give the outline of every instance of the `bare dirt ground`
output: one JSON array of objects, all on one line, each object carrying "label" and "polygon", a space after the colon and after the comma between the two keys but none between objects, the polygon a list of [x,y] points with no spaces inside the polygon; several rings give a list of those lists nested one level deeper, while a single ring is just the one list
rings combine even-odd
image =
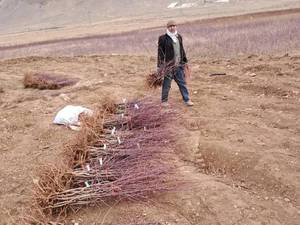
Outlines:
[{"label": "bare dirt ground", "polygon": [[[284,224],[297,225],[300,218],[299,180],[300,165],[299,156],[300,138],[299,104],[300,98],[300,56],[289,56],[275,57],[255,55],[226,60],[217,60],[201,58],[192,60],[193,70],[193,79],[189,87],[196,107],[187,108],[182,104],[177,87],[173,84],[170,101],[175,104],[184,116],[184,120],[178,122],[183,128],[175,150],[178,154],[178,162],[182,176],[194,179],[192,190],[160,196],[147,203],[121,203],[112,208],[105,207],[85,209],[70,217],[81,224],[104,224],[123,222],[129,222],[133,220],[159,222],[163,224]],[[29,204],[33,179],[37,177],[39,166],[49,163],[58,164],[61,160],[63,145],[76,133],[63,127],[51,124],[56,112],[67,104],[76,104],[92,108],[102,101],[106,94],[110,94],[118,99],[152,95],[159,99],[160,90],[148,92],[144,87],[144,76],[155,66],[155,58],[139,56],[85,56],[69,58],[67,57],[53,58],[32,57],[0,61],[1,97],[0,104],[1,138],[0,209],[0,224],[12,224],[11,219],[19,217],[21,208]],[[63,73],[82,79],[77,85],[59,90],[36,90],[23,88],[22,79],[25,72],[34,70]],[[216,72],[226,72],[225,76],[208,76]],[[65,94],[70,98],[65,101],[65,96],[60,94]]]},{"label": "bare dirt ground", "polygon": [[[227,20],[217,20],[191,23],[183,30],[193,72],[193,78],[189,86],[195,106],[191,108],[184,107],[176,83],[173,83],[170,102],[183,114],[183,119],[178,121],[177,128],[181,126],[176,147],[178,169],[181,175],[194,181],[189,190],[158,196],[145,203],[135,203],[123,202],[113,206],[89,207],[71,215],[68,224],[99,224],[104,225],[138,221],[154,222],[163,225],[208,225],[255,224],[263,225],[272,224],[297,225],[300,220],[300,118],[300,72],[299,17],[299,11],[286,13],[260,16],[254,20],[249,17],[238,17]],[[111,95],[120,101],[124,98],[128,99],[151,95],[159,100],[160,90],[153,91],[145,90],[144,77],[156,67],[155,46],[154,42],[161,31],[155,28],[140,33],[136,32],[104,37],[97,37],[46,44],[4,49],[0,49],[0,58],[25,57],[0,61],[0,224],[11,224],[22,215],[22,208],[30,206],[33,181],[38,177],[40,166],[47,164],[59,164],[63,156],[63,145],[75,136],[76,132],[60,126],[53,125],[52,121],[57,111],[68,104],[85,106],[94,109],[107,95]],[[77,85],[59,90],[44,90],[24,89],[22,82],[23,76],[27,71],[38,71],[60,73],[81,79]],[[134,56],[133,54],[147,54],[147,49],[151,49],[148,56]],[[227,73],[220,76],[209,76],[213,73]],[[194,33],[188,33],[191,28],[201,30]],[[104,52],[108,55],[90,55]],[[137,44],[137,48],[132,48],[135,39]],[[220,50],[215,54],[209,54],[213,50]],[[87,56],[70,57],[86,53]],[[154,30],[154,35],[146,39]],[[125,55],[112,54],[117,52]],[[129,40],[130,46],[125,45]],[[194,34],[201,34],[200,38]],[[30,56],[34,54],[42,56]],[[209,55],[214,57],[203,57]]]}]

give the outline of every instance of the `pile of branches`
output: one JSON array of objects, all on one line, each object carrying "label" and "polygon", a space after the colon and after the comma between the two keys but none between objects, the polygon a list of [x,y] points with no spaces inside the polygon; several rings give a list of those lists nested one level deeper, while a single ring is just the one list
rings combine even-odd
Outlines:
[{"label": "pile of branches", "polygon": [[70,86],[76,84],[78,81],[78,79],[73,78],[61,77],[63,76],[57,74],[41,73],[25,73],[23,83],[25,88],[34,88],[43,90],[44,89],[59,89],[66,86]]},{"label": "pile of branches", "polygon": [[[172,190],[178,185],[171,162],[172,156],[173,133],[166,125],[175,118],[175,111],[162,111],[160,104],[147,99],[128,103],[116,104],[109,101],[102,105],[94,115],[83,119],[83,126],[79,134],[73,142],[66,146],[67,154],[66,168],[58,168],[52,167],[44,170],[36,185],[35,194],[36,203],[40,210],[41,214],[47,218],[60,217],[85,206],[99,204],[110,205],[113,201],[128,200],[145,200],[154,194]],[[33,224],[43,224],[37,222]]]}]

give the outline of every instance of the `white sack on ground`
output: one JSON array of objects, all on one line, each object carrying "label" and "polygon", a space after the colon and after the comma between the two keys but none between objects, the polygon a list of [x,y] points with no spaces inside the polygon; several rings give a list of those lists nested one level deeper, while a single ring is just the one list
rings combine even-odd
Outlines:
[{"label": "white sack on ground", "polygon": [[58,112],[54,120],[53,121],[54,124],[67,125],[80,125],[79,120],[79,115],[82,113],[84,113],[88,115],[92,115],[93,111],[84,107],[68,105],[66,106]]}]

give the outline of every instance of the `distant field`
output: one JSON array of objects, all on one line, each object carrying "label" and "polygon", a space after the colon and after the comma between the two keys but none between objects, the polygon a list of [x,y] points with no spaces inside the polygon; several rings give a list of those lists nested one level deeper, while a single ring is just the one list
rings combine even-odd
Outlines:
[{"label": "distant field", "polygon": [[[296,52],[300,51],[300,31],[299,27],[300,21],[300,10],[291,10],[287,11],[280,11],[272,13],[268,13],[254,14],[242,16],[198,21],[179,25],[179,31],[183,34],[186,50],[190,57],[205,56],[231,57],[243,54],[282,54]],[[158,36],[165,32],[165,28],[155,28],[151,29],[145,29],[117,34],[92,36],[83,38],[79,38],[50,41],[6,47],[0,47],[0,58],[22,57],[31,55],[46,56],[67,56],[80,55],[103,54],[123,54],[156,55],[156,45]]]},{"label": "distant field", "polygon": [[[179,1],[171,0],[97,0],[66,0],[62,1],[52,0],[0,0],[0,46],[20,44],[57,39],[61,39],[113,33],[117,33],[139,29],[150,28],[162,26],[165,22],[171,18],[175,18],[180,22],[187,22],[202,19],[245,14],[250,13],[262,12],[300,8],[300,0],[230,0],[226,3],[217,3],[216,0],[183,0]],[[168,8],[169,4],[175,2],[179,3],[177,8]],[[192,3],[192,7],[180,7],[187,3]]]}]

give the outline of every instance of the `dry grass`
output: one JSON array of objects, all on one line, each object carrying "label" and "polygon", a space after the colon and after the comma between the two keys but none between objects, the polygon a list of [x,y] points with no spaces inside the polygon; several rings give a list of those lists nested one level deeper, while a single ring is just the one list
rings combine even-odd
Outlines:
[{"label": "dry grass", "polygon": [[65,86],[75,85],[78,81],[78,79],[63,77],[61,75],[44,73],[26,73],[24,76],[24,81],[23,79],[24,87],[27,88],[34,88],[43,90],[44,89],[59,89]]},{"label": "dry grass", "polygon": [[111,96],[106,96],[103,101],[100,109],[100,112],[102,108],[102,112],[103,111],[109,114],[117,114],[119,110],[123,110],[119,108],[120,106],[120,104],[117,104],[116,100],[110,97]]}]

